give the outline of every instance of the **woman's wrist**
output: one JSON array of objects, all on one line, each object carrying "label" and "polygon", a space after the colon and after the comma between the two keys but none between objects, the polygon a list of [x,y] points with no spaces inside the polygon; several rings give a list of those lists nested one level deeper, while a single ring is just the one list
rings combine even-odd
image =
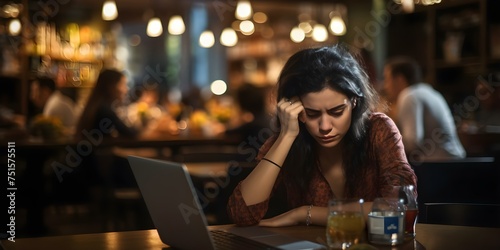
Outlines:
[{"label": "woman's wrist", "polygon": [[296,138],[297,136],[290,133],[287,133],[282,131],[282,132],[279,133],[277,140],[277,142],[282,143],[288,143],[292,144]]},{"label": "woman's wrist", "polygon": [[[311,212],[309,209],[310,206],[308,205],[304,205],[306,206],[301,206],[296,209],[295,219],[296,223],[296,224],[307,225],[307,221],[308,213],[312,213]],[[310,224],[312,224],[311,221]]]},{"label": "woman's wrist", "polygon": [[305,222],[306,226],[308,226],[312,224],[312,210],[313,206],[312,204],[308,206],[307,207],[306,219]]}]

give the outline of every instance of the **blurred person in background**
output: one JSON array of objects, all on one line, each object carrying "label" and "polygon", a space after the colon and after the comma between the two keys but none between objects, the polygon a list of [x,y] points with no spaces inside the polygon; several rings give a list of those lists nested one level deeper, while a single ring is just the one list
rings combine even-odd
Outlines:
[{"label": "blurred person in background", "polygon": [[[127,78],[122,72],[114,69],[105,69],[100,72],[95,85],[88,99],[76,128],[75,135],[75,140],[86,140],[98,145],[104,138],[137,138],[141,131],[133,126],[128,124],[124,113],[126,112],[128,91]],[[85,157],[83,157],[82,165],[85,165],[77,171],[84,171],[85,180],[90,187],[102,185],[106,188],[130,185],[132,176],[131,170],[127,166],[123,158],[116,151],[118,147],[106,147],[102,148],[96,147]],[[103,196],[97,198],[106,201],[108,198],[103,191]]]},{"label": "blurred person in background", "polygon": [[456,128],[451,111],[444,97],[430,85],[422,81],[422,75],[420,65],[412,58],[402,56],[389,59],[386,63],[384,69],[384,88],[389,102],[395,103],[395,108],[394,119],[402,135],[403,142],[407,156],[411,162],[418,162],[430,160],[459,159],[466,157],[466,153],[458,137]]},{"label": "blurred person in background", "polygon": [[139,130],[126,123],[123,118],[119,116],[118,111],[125,103],[128,92],[127,79],[123,73],[113,69],[105,69],[99,75],[97,81],[84,109],[76,128],[75,137],[78,139],[84,138],[84,131],[88,132],[95,129],[107,137],[111,136],[118,137],[135,137],[139,135]]},{"label": "blurred person in background", "polygon": [[235,136],[244,141],[255,141],[257,138],[257,145],[253,145],[258,149],[266,141],[271,134],[271,117],[268,110],[269,87],[259,86],[250,83],[246,83],[238,88],[236,95],[236,100],[242,113],[241,116],[241,123],[239,126],[226,130],[225,134],[232,137]]},{"label": "blurred person in background", "polygon": [[76,114],[76,109],[75,104],[72,99],[60,92],[56,87],[55,81],[49,77],[42,76],[35,78],[31,83],[30,88],[30,99],[35,106],[42,111],[43,115],[45,116],[58,118],[62,123],[65,128],[71,131],[73,129],[77,119]]}]

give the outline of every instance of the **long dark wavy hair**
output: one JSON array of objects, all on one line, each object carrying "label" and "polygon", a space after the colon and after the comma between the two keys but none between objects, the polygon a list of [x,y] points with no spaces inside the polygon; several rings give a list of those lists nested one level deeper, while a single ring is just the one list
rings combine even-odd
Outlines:
[{"label": "long dark wavy hair", "polygon": [[79,139],[83,136],[81,132],[85,129],[89,130],[93,128],[95,122],[96,116],[97,111],[101,105],[107,105],[112,106],[114,101],[118,99],[117,87],[122,78],[125,76],[122,72],[114,69],[104,69],[99,75],[95,85],[90,95],[86,105],[82,113],[75,132],[75,138]]},{"label": "long dark wavy hair", "polygon": [[[368,122],[370,114],[376,110],[378,103],[378,96],[370,83],[367,75],[354,56],[341,45],[336,45],[331,47],[314,48],[302,50],[291,56],[285,64],[279,76],[277,86],[277,102],[283,98],[302,97],[309,93],[315,93],[327,88],[340,92],[356,103],[352,111],[352,118],[351,125],[342,142],[343,150],[343,166],[346,179],[346,195],[355,195],[357,186],[366,172],[366,162],[369,157],[368,134],[370,127]],[[299,121],[300,131],[291,148],[283,165],[283,173],[286,187],[293,192],[301,195],[299,203],[304,203],[304,193],[300,190],[308,190],[313,170],[318,164],[318,157],[315,151],[317,143],[307,130],[304,124]],[[278,127],[280,126],[278,119]]]}]

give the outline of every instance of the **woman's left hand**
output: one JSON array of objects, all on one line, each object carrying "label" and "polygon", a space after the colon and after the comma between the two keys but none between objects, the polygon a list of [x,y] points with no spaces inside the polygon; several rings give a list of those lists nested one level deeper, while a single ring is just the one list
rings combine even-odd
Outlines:
[{"label": "woman's left hand", "polygon": [[305,221],[305,217],[307,212],[305,211],[305,207],[299,207],[293,209],[289,211],[269,219],[264,219],[260,221],[259,226],[272,227],[278,227],[289,226],[298,225],[301,221]]}]

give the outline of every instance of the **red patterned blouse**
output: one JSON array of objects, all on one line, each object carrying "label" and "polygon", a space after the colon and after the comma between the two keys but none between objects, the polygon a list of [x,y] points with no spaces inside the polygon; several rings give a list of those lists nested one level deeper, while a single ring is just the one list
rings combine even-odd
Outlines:
[{"label": "red patterned blouse", "polygon": [[[383,196],[392,191],[392,186],[403,185],[416,185],[416,177],[407,160],[401,138],[401,134],[394,123],[389,117],[382,113],[373,113],[370,118],[371,126],[369,138],[371,142],[370,146],[371,154],[373,159],[368,160],[368,170],[364,180],[354,194],[350,195],[344,195],[344,198],[362,198],[366,201],[373,201],[375,198]],[[239,183],[230,197],[227,206],[228,214],[235,224],[243,226],[258,224],[261,219],[265,216],[269,205],[269,198],[263,202],[249,206],[246,205],[241,193],[241,183]],[[292,208],[311,204],[315,206],[326,207],[330,198],[331,199],[335,197],[327,181],[318,168],[313,170],[312,179],[309,186],[309,190],[304,190],[305,200],[305,204],[294,204],[290,201],[296,200],[297,195],[287,190],[287,196]],[[277,138],[272,136],[261,148],[257,159],[259,160],[266,154]],[[275,186],[280,184],[283,179],[280,173],[276,182]]]}]

